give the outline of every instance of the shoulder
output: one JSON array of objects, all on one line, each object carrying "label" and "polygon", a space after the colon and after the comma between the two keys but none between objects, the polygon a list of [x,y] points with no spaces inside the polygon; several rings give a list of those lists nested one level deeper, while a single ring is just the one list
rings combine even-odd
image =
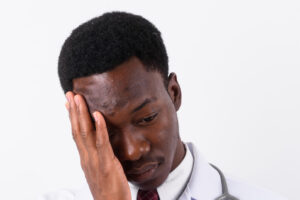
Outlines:
[{"label": "shoulder", "polygon": [[[188,143],[188,146],[193,156],[194,160],[193,170],[185,193],[187,196],[191,195],[195,199],[212,199],[222,194],[222,184],[221,180],[220,175],[216,169],[209,164],[203,156],[192,143]],[[261,188],[247,183],[236,178],[232,178],[232,177],[225,173],[225,177],[228,187],[228,192],[232,195],[242,200],[286,200],[286,199],[266,189]]]},{"label": "shoulder", "polygon": [[240,180],[230,178],[226,178],[227,183],[229,192],[238,197],[239,197],[244,200],[288,200],[280,195],[266,189],[255,186],[244,182]]}]

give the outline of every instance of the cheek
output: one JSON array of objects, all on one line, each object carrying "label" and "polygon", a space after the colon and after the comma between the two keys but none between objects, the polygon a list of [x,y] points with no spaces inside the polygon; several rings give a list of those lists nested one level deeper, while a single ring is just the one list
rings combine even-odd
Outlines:
[{"label": "cheek", "polygon": [[152,135],[150,136],[152,145],[152,147],[160,149],[165,155],[168,154],[172,154],[172,152],[175,152],[177,141],[179,137],[178,136],[178,129],[176,113],[175,114],[167,110],[165,110],[158,119],[157,124],[155,127],[156,130],[152,130]]}]

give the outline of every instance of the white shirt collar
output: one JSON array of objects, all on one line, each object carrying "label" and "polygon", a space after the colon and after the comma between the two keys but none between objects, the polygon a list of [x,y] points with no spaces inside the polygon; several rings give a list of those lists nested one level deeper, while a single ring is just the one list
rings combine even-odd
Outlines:
[{"label": "white shirt collar", "polygon": [[[192,171],[193,165],[193,157],[187,145],[185,145],[186,153],[184,158],[178,166],[169,174],[167,178],[162,185],[160,185],[157,189],[160,199],[164,199],[173,200],[178,199],[181,194],[184,190],[185,189],[190,177]],[[130,184],[131,193],[132,195],[132,199],[137,199],[137,197],[138,187],[134,186],[135,185]]]},{"label": "white shirt collar", "polygon": [[222,187],[219,173],[213,168],[209,165],[209,164],[192,143],[187,143],[188,146],[194,159],[194,163],[192,173],[191,172],[191,177],[184,191],[180,197],[179,199],[214,199],[222,194]]}]

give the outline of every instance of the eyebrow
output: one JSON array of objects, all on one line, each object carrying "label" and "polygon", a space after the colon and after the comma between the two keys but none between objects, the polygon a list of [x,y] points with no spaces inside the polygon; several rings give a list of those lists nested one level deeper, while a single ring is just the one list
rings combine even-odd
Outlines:
[{"label": "eyebrow", "polygon": [[146,98],[142,103],[131,111],[131,115],[132,114],[135,112],[136,112],[141,109],[148,104],[154,101],[156,101],[156,98]]}]

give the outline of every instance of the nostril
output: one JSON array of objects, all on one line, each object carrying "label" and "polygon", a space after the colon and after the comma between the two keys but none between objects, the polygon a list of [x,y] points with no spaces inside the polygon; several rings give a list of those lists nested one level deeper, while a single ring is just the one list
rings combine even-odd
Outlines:
[{"label": "nostril", "polygon": [[127,160],[130,161],[134,161],[139,160],[142,156],[146,154],[150,151],[150,147],[149,143],[145,141],[140,138],[135,138],[137,137],[132,136],[132,134],[127,134],[127,137],[123,137],[121,142],[119,148],[120,157],[125,161]]},{"label": "nostril", "polygon": [[150,150],[150,144],[146,141],[144,141],[140,147],[140,151],[144,153],[142,154],[149,152]]},{"label": "nostril", "polygon": [[121,156],[123,160],[127,160],[134,161],[140,159],[141,156],[143,151],[141,147],[140,142],[139,142],[134,138],[131,137],[133,136],[128,136],[123,138],[121,143],[120,144],[120,151],[119,153],[123,156]]}]

